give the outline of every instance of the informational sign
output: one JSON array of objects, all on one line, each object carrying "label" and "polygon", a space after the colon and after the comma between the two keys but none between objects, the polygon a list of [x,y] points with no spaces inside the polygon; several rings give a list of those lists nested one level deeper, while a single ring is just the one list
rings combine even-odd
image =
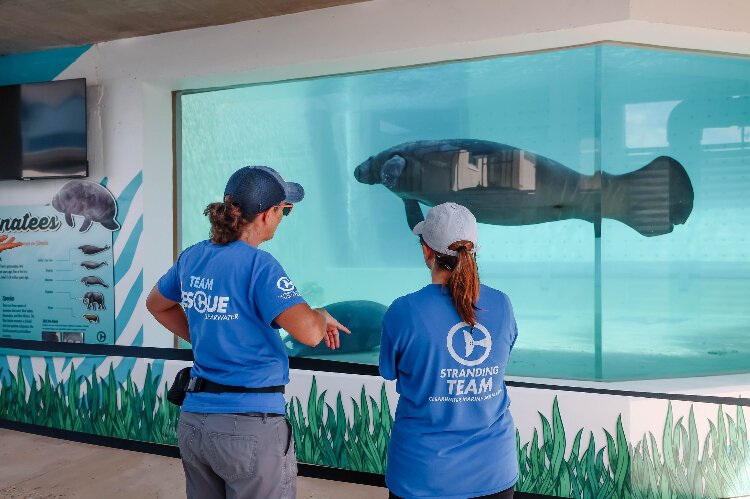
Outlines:
[{"label": "informational sign", "polygon": [[[72,180],[63,186],[53,199],[51,205],[41,206],[0,208],[0,238],[7,236],[0,244],[0,338],[76,343],[113,344],[115,339],[112,231],[120,228],[115,220],[116,208],[114,198],[104,187],[94,182],[83,180]],[[12,239],[23,244],[19,247],[9,243]]]}]

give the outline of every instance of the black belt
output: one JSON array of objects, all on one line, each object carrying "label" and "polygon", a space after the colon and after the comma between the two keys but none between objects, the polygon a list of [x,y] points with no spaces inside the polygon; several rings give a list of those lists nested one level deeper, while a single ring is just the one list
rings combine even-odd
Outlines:
[{"label": "black belt", "polygon": [[219,384],[203,378],[197,377],[191,377],[185,391],[191,393],[196,392],[219,393],[285,393],[285,386],[281,385],[257,388],[242,387]]}]

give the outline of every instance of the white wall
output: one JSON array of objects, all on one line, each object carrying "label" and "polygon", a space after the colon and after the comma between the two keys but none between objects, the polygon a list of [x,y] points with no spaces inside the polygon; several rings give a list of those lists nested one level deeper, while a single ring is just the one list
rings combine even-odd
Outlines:
[{"label": "white wall", "polygon": [[[144,214],[144,230],[134,267],[144,269],[144,295],[172,261],[173,216],[172,203],[172,91],[253,83],[540,50],[609,41],[750,55],[750,3],[742,0],[660,0],[375,0],[363,3],[234,24],[102,43],[93,47],[58,77],[62,79],[84,76],[89,80],[89,140],[92,177],[110,176],[109,188],[116,194],[142,169],[144,186],[132,209]],[[62,182],[0,185],[0,205],[46,203]],[[172,339],[154,322],[147,318],[141,300],[137,321],[145,321],[146,346],[169,346]],[[123,294],[118,288],[117,308],[122,307]],[[128,344],[131,334],[119,343]]]}]

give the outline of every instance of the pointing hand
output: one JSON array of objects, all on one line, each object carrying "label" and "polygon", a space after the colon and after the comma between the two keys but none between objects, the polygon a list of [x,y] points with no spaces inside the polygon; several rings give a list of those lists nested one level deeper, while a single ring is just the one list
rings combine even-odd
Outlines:
[{"label": "pointing hand", "polygon": [[11,237],[8,241],[8,235],[0,235],[0,252],[18,247],[24,245],[24,243],[15,241],[15,237]]},{"label": "pointing hand", "polygon": [[333,318],[324,308],[317,309],[325,319],[326,323],[326,334],[324,338],[326,346],[334,350],[340,347],[339,330],[342,330],[348,334],[351,334],[351,331],[340,323],[334,318]]}]

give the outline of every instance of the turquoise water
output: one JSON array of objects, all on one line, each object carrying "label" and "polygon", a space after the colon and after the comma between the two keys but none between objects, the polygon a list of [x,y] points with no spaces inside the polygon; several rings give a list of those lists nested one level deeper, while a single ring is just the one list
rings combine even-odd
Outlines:
[{"label": "turquoise water", "polygon": [[[532,208],[505,200],[503,191],[488,191],[491,215],[501,218],[526,217],[528,224],[480,223],[479,265],[482,282],[509,293],[521,331],[508,371],[513,375],[604,380],[719,374],[750,371],[750,199],[750,60],[623,47],[603,46],[269,84],[182,95],[182,118],[180,226],[182,248],[207,237],[209,227],[201,212],[208,203],[221,199],[226,179],[238,166],[265,163],[306,188],[306,199],[283,221],[274,239],[262,246],[279,259],[312,307],[362,299],[388,305],[396,298],[430,282],[417,240],[408,227],[403,201],[383,185],[369,185],[354,178],[355,168],[369,157],[398,144],[423,140],[474,139],[496,142],[546,157],[590,179],[585,194],[596,202],[578,218],[544,222]],[[686,221],[672,230],[638,227],[659,233],[644,235],[622,222],[607,217],[607,199],[601,209],[600,173],[617,175],[637,171],[659,156],[670,156],[684,167],[695,197]],[[648,177],[644,189],[627,191],[631,226],[639,215],[658,219],[649,202],[671,202],[678,197],[656,177]],[[362,341],[357,351],[323,357],[377,364],[377,347]],[[376,316],[356,317],[359,335],[377,335]],[[535,196],[540,197],[543,178],[537,165]],[[552,183],[554,193],[569,192],[570,185]],[[583,193],[580,183],[573,194]]]}]

